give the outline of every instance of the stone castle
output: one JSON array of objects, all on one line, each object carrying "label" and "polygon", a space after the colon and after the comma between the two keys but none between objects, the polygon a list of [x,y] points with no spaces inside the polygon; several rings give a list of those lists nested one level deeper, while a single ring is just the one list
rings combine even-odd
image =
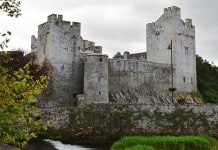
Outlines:
[{"label": "stone castle", "polygon": [[[77,22],[72,22],[64,21],[62,15],[57,15],[53,14],[49,16],[46,22],[38,26],[38,37],[31,36],[31,48],[37,57],[36,63],[41,64],[47,60],[52,66],[51,76],[52,80],[46,92],[41,98],[45,100],[39,102],[42,107],[67,106],[74,106],[95,103],[170,103],[176,103],[178,99],[197,90],[196,75],[195,30],[191,19],[181,20],[180,8],[173,6],[164,9],[164,12],[157,21],[146,25],[147,45],[147,52],[131,54],[125,51],[122,56],[119,52],[112,58],[108,58],[108,56],[102,53],[102,46],[95,46],[95,43],[82,38],[81,33],[81,24]],[[174,94],[173,100],[171,93]]]}]

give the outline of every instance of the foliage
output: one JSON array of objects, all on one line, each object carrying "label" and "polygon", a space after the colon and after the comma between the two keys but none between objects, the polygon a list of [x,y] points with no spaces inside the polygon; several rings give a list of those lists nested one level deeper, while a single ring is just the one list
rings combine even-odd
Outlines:
[{"label": "foliage", "polygon": [[208,61],[204,60],[199,56],[197,56],[196,61],[197,75],[197,79],[198,89],[202,97],[205,101],[205,102],[212,103],[218,103],[218,67],[210,64]]},{"label": "foliage", "polygon": [[[34,76],[35,72],[30,70],[33,65],[32,61],[28,61],[28,63],[22,63],[25,59],[22,57],[19,59],[11,57],[10,54],[1,52],[0,55],[0,115],[1,113],[0,122],[0,140],[1,142],[15,145],[19,147],[23,147],[30,139],[36,137],[39,130],[43,127],[39,118],[39,113],[38,109],[36,105],[37,100],[36,100],[35,96],[41,93],[43,89],[47,86],[48,81],[48,77],[45,75],[41,75],[37,77]],[[40,71],[40,67],[38,67],[38,71]]]},{"label": "foliage", "polygon": [[8,36],[12,35],[11,34],[11,32],[10,31],[6,31],[8,32],[1,34],[3,33],[0,33],[0,37],[2,37],[1,40],[2,42],[0,43],[0,47],[2,50],[5,46],[7,48],[8,47],[7,44],[10,40]]},{"label": "foliage", "polygon": [[3,12],[7,13],[8,16],[13,17],[17,17],[21,15],[21,11],[20,7],[21,3],[19,0],[0,0],[0,8]]},{"label": "foliage", "polygon": [[[21,15],[21,11],[20,7],[21,3],[19,0],[0,0],[0,10],[1,10],[7,14],[8,16],[13,17],[19,17]],[[7,44],[10,40],[9,37],[11,34],[10,30],[5,33],[1,33],[0,31],[0,49],[4,49],[5,46],[7,49]]]},{"label": "foliage", "polygon": [[178,137],[172,136],[157,136],[147,137],[138,136],[134,136],[130,137],[124,137],[120,140],[114,143],[110,148],[114,150],[123,149],[129,148],[140,145],[144,146],[144,145],[148,146],[152,146],[154,149],[171,150],[180,150],[184,149],[199,150],[211,150],[214,145],[213,144],[211,141],[212,138],[201,136],[182,136]]}]

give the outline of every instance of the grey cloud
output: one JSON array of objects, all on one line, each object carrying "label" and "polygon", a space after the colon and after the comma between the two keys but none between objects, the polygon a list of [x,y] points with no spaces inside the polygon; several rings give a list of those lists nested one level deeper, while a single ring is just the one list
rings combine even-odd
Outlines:
[{"label": "grey cloud", "polygon": [[[218,10],[217,8],[218,4],[218,0],[212,0],[208,1],[202,0],[152,0],[154,1],[146,0],[60,0],[40,0],[34,1],[26,0],[22,0],[23,6],[22,5],[24,23],[28,25],[24,25],[27,33],[25,35],[29,34],[29,36],[24,39],[30,43],[30,35],[36,33],[37,33],[37,26],[45,21],[47,16],[51,13],[59,13],[64,15],[64,19],[70,21],[77,21],[82,23],[82,36],[86,39],[95,41],[97,45],[102,45],[105,53],[113,54],[117,51],[121,51],[129,50],[133,52],[145,51],[146,47],[146,23],[152,22],[157,20],[163,12],[163,8],[174,5],[180,7],[182,16],[183,19],[188,18],[193,19],[193,23],[196,27],[196,41],[197,53],[205,58],[210,60],[217,59],[217,55],[216,53],[218,45],[218,41],[213,41],[218,39],[218,16],[217,18]],[[2,26],[7,26],[7,23],[1,23]],[[24,37],[21,35],[14,35],[19,36],[17,39]]]}]

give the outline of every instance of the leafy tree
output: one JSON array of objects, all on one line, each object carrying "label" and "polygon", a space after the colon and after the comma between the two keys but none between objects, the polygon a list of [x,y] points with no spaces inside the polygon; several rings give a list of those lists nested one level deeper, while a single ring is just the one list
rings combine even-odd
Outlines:
[{"label": "leafy tree", "polygon": [[[20,7],[21,3],[19,0],[0,0],[0,10],[1,10],[7,14],[8,16],[13,17],[19,17],[21,15],[21,11]],[[7,43],[10,41],[9,36],[12,34],[10,33],[12,32],[8,31],[4,33],[1,33],[0,31],[0,38],[1,36],[0,40],[1,40],[0,44],[0,48],[3,49],[5,48],[3,47],[7,47]]]},{"label": "leafy tree", "polygon": [[218,67],[214,65],[212,65],[206,60],[202,60],[204,59],[197,55],[196,60],[197,66],[196,64],[197,70],[197,79],[198,89],[201,95],[205,101],[205,102],[212,103],[218,103]]},{"label": "leafy tree", "polygon": [[47,85],[48,81],[48,76],[40,74],[40,71],[44,69],[31,63],[34,61],[28,61],[26,57],[15,58],[22,55],[15,55],[13,59],[10,54],[1,52],[0,55],[0,115],[1,113],[0,122],[0,142],[7,143],[15,145],[19,147],[23,147],[30,139],[36,137],[39,131],[39,130],[43,128],[41,120],[39,118],[39,111],[36,105],[37,102],[36,95],[40,94]]},{"label": "leafy tree", "polygon": [[17,17],[21,15],[21,11],[20,7],[21,3],[19,0],[0,0],[0,8],[3,12],[7,13],[8,16],[13,17]]}]

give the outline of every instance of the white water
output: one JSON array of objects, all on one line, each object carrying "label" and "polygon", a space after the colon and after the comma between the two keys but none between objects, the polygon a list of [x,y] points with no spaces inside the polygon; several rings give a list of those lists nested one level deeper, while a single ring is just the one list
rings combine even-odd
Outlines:
[{"label": "white water", "polygon": [[49,142],[51,144],[57,149],[60,150],[94,150],[91,148],[85,148],[80,146],[67,144],[63,144],[62,142],[58,141],[56,141],[48,139],[44,139],[43,141]]}]

